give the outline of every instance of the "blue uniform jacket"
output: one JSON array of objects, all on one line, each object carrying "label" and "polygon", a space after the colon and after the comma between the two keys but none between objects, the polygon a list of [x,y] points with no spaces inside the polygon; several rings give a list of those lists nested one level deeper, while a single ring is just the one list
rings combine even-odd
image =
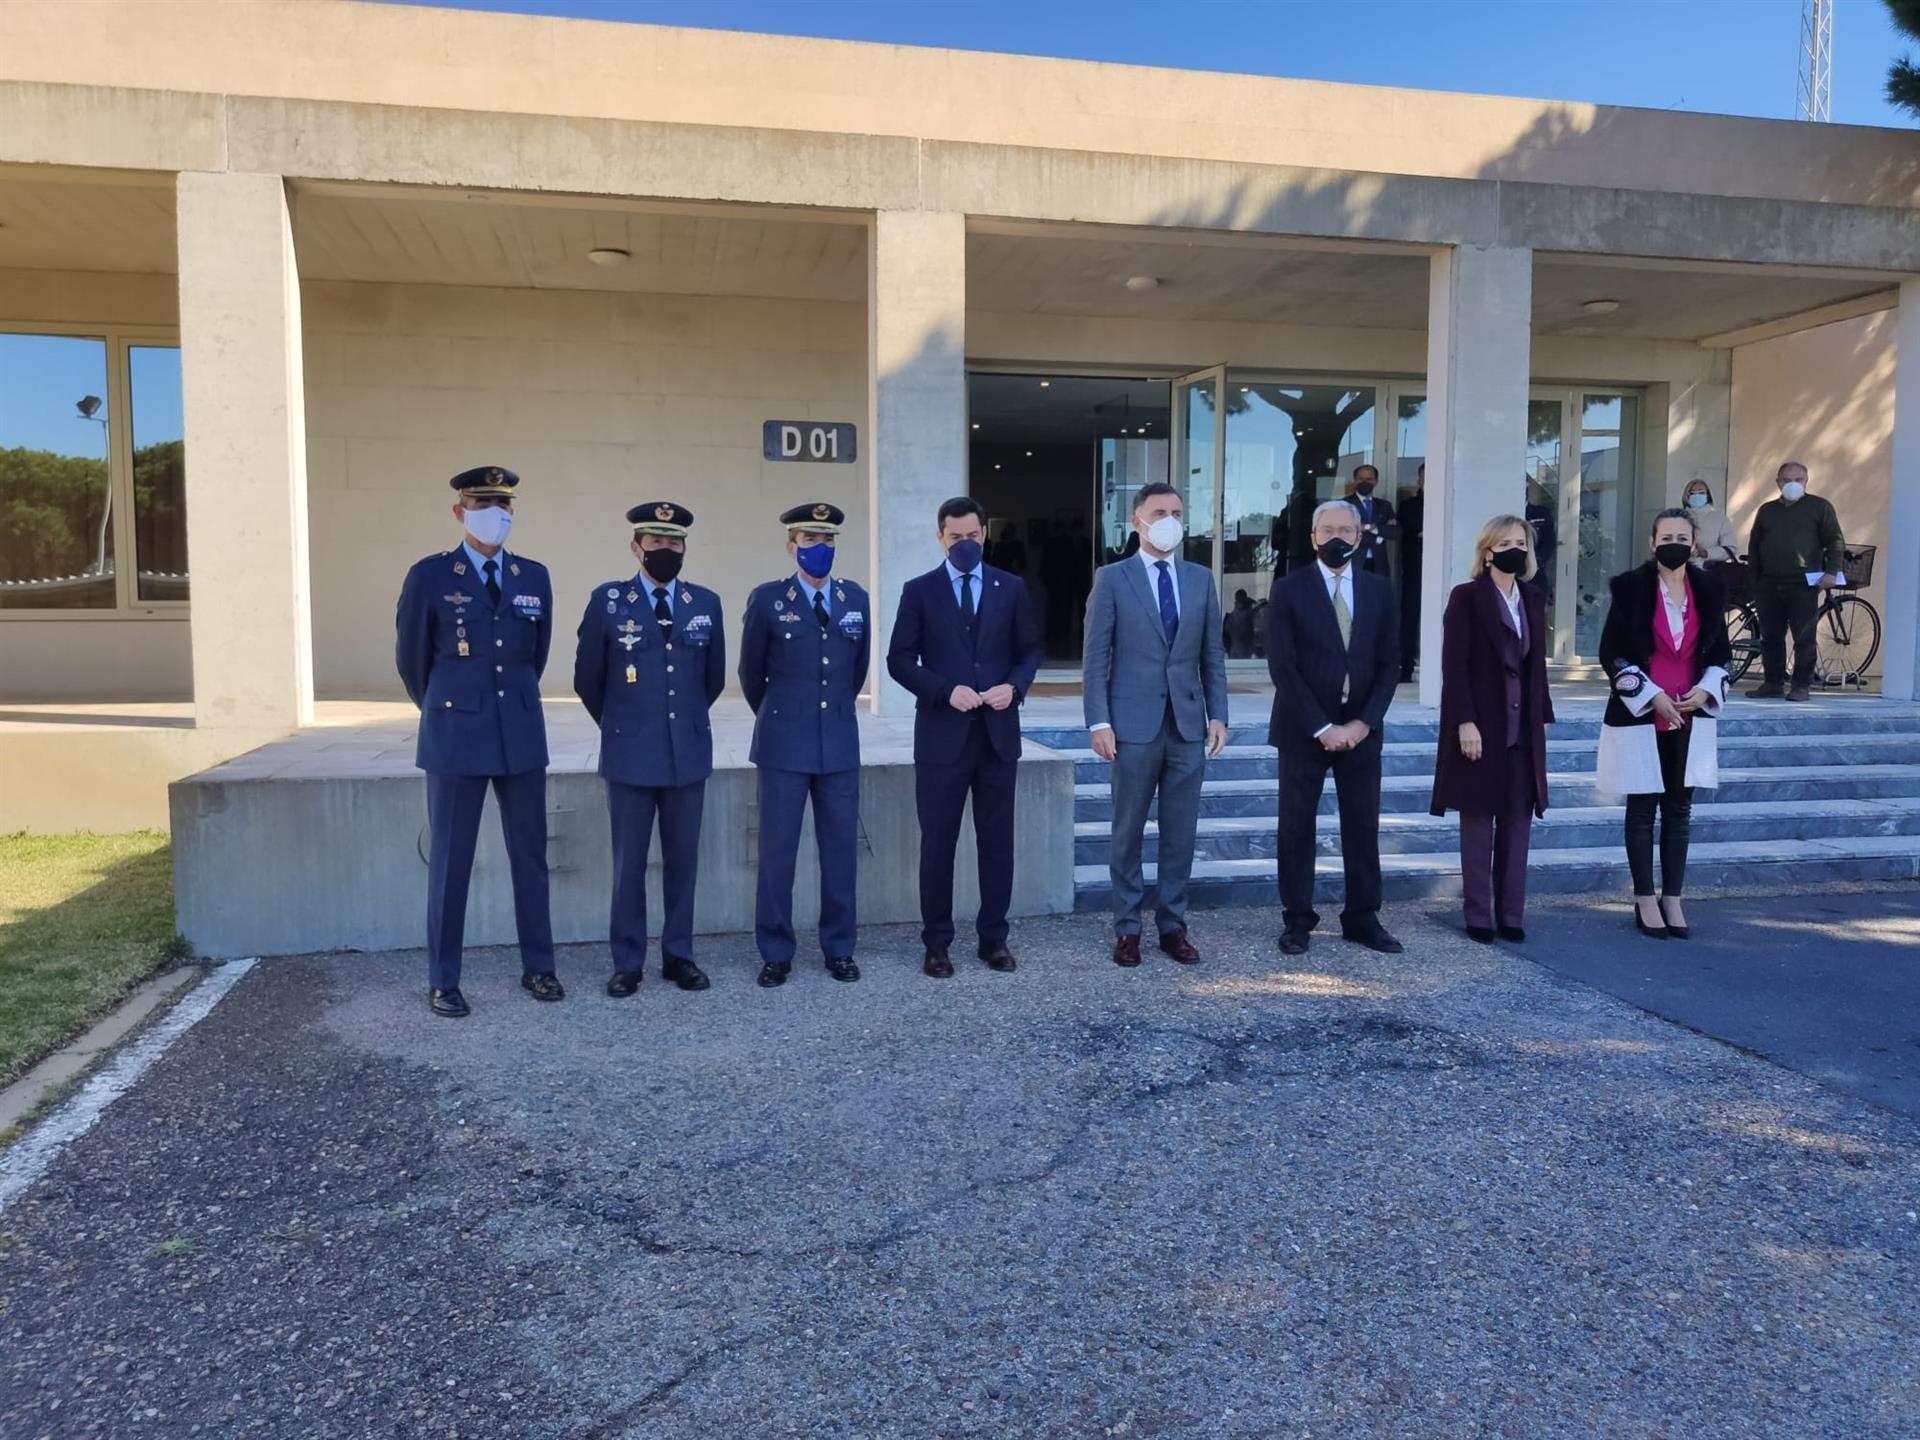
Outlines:
[{"label": "blue uniform jacket", "polygon": [[595,587],[579,627],[573,688],[601,730],[599,773],[611,782],[640,787],[679,787],[704,781],[712,771],[712,742],[709,708],[724,690],[726,676],[724,626],[719,597],[709,589],[677,579],[673,587],[674,621],[670,635],[663,636],[649,597],[654,582],[640,575]]},{"label": "blue uniform jacket", "polygon": [[489,603],[483,577],[475,573],[462,548],[422,559],[409,570],[398,602],[396,622],[396,667],[408,694],[422,712],[415,765],[429,772],[456,775],[502,775],[544,768],[549,758],[538,684],[551,648],[552,592],[545,566],[502,550],[501,599],[497,609]]},{"label": "blue uniform jacket", "polygon": [[[974,643],[968,643],[949,573],[944,562],[934,570],[905,582],[886,661],[891,677],[916,696],[914,758],[944,763],[956,758],[978,716],[996,753],[1002,760],[1017,760],[1021,753],[1019,709],[1044,657],[1024,583],[1012,574],[985,565],[978,568]],[[1000,712],[984,707],[966,714],[953,709],[948,700],[956,686],[966,685],[982,693],[1004,682],[1013,685],[1017,703]]]},{"label": "blue uniform jacket", "polygon": [[826,773],[859,768],[860,761],[855,699],[869,671],[872,617],[867,593],[855,583],[835,578],[828,583],[832,622],[824,636],[811,609],[812,593],[797,577],[761,584],[749,595],[744,614],[739,680],[756,718],[750,759],[759,767],[806,773]]}]

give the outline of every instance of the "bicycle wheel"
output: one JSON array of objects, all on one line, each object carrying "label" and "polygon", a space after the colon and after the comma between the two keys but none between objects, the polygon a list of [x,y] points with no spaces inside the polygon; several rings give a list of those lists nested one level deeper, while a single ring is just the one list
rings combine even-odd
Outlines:
[{"label": "bicycle wheel", "polygon": [[1730,683],[1739,683],[1760,657],[1760,634],[1756,610],[1749,604],[1729,605],[1726,614],[1727,629],[1732,651],[1728,672]]},{"label": "bicycle wheel", "polygon": [[1817,618],[1818,652],[1815,669],[1816,678],[1823,686],[1857,685],[1877,654],[1881,638],[1881,621],[1877,610],[1861,596],[1849,594],[1832,598],[1822,607]]}]

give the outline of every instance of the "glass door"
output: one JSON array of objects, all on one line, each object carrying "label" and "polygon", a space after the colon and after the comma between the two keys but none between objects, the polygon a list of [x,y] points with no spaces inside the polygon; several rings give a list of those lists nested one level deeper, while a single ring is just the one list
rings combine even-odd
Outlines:
[{"label": "glass door", "polygon": [[1571,577],[1578,595],[1578,613],[1573,627],[1575,652],[1584,658],[1596,655],[1612,575],[1643,558],[1646,552],[1633,534],[1637,475],[1639,396],[1631,394],[1583,391],[1578,395],[1579,473],[1575,553]]},{"label": "glass door", "polygon": [[1168,479],[1180,492],[1186,516],[1186,538],[1182,558],[1209,568],[1218,584],[1221,562],[1218,499],[1224,460],[1225,429],[1223,408],[1226,385],[1224,365],[1177,378],[1172,383],[1172,440]]},{"label": "glass door", "polygon": [[1534,392],[1528,402],[1524,474],[1523,514],[1533,530],[1537,568],[1536,583],[1546,592],[1552,660],[1564,661],[1572,657],[1572,628],[1561,622],[1570,610],[1563,602],[1572,594],[1571,576],[1566,572],[1573,555],[1573,548],[1561,544],[1578,512],[1577,486],[1565,484],[1563,458],[1571,450],[1567,438],[1569,402],[1565,392]]}]

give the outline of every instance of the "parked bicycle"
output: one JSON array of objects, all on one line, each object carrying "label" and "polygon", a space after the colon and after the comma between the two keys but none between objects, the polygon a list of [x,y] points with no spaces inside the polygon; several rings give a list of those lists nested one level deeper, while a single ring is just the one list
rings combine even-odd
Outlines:
[{"label": "parked bicycle", "polygon": [[[1814,671],[1815,683],[1830,688],[1861,685],[1881,643],[1881,618],[1875,606],[1854,591],[1872,581],[1877,546],[1863,545],[1844,549],[1844,583],[1825,591],[1814,618],[1818,649]],[[1738,683],[1760,659],[1761,634],[1757,611],[1752,599],[1752,574],[1745,557],[1738,561],[1715,562],[1712,567],[1727,589],[1726,621],[1732,649],[1731,680]]]}]

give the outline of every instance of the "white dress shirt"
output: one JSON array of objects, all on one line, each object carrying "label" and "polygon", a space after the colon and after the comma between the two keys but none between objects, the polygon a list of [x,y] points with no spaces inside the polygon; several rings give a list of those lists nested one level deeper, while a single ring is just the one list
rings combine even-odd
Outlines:
[{"label": "white dress shirt", "polygon": [[1683,589],[1681,598],[1676,600],[1662,577],[1660,587],[1667,626],[1671,636],[1676,645],[1684,639],[1687,614],[1687,592]]},{"label": "white dress shirt", "polygon": [[970,572],[959,571],[950,560],[943,562],[949,578],[955,601],[956,607],[962,606],[962,578],[969,575],[973,578],[973,604],[977,615],[981,597],[980,592],[981,579],[980,566]]},{"label": "white dress shirt", "polygon": [[[1348,611],[1350,626],[1354,615],[1352,576],[1353,561],[1337,573],[1316,558],[1315,564],[1320,571],[1327,589],[1330,601],[1344,602]],[[1314,731],[1314,738],[1318,738],[1334,727],[1331,722]],[[1355,557],[1360,553],[1356,550]]]},{"label": "white dress shirt", "polygon": [[1164,562],[1167,566],[1168,583],[1171,589],[1176,617],[1180,615],[1181,608],[1177,557],[1171,555],[1162,560],[1154,559],[1143,546],[1137,553],[1140,560],[1147,568],[1149,591],[1158,606],[1160,572],[1157,567]]},{"label": "white dress shirt", "polygon": [[1516,634],[1524,640],[1526,638],[1521,613],[1521,595],[1518,580],[1510,588],[1502,589],[1496,580],[1495,587],[1504,602],[1510,623]]}]

